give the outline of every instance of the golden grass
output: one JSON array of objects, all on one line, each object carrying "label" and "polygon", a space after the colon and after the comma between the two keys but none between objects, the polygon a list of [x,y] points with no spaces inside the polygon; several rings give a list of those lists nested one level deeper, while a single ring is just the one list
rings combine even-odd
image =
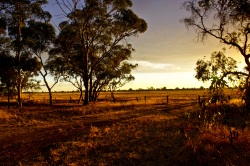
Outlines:
[{"label": "golden grass", "polygon": [[5,111],[0,109],[0,120],[7,120],[13,117],[13,115]]},{"label": "golden grass", "polygon": [[[204,132],[196,131],[195,119],[186,120],[185,115],[195,112],[199,110],[198,105],[190,106],[183,106],[188,102],[184,101],[172,102],[166,105],[166,94],[173,98],[183,98],[188,95],[199,94],[203,91],[178,91],[123,92],[118,92],[114,95],[119,99],[127,98],[128,95],[132,99],[138,97],[143,98],[138,102],[135,100],[112,103],[109,101],[103,101],[95,103],[90,103],[90,105],[83,107],[74,103],[68,103],[69,98],[78,99],[78,93],[55,93],[53,97],[67,101],[61,104],[55,104],[55,106],[38,105],[23,108],[22,114],[18,115],[24,125],[22,132],[44,128],[55,126],[59,132],[66,133],[70,126],[81,126],[82,130],[79,136],[72,135],[72,139],[51,145],[50,149],[37,155],[36,159],[31,161],[19,161],[24,165],[110,165],[209,165],[237,165],[238,162],[242,165],[247,163],[245,157],[250,157],[250,132],[248,127],[244,132],[240,132],[238,137],[235,141],[235,146],[239,149],[239,153],[234,147],[230,145],[228,138],[219,138],[222,134],[222,130],[218,128]],[[3,129],[6,135],[20,132],[12,126],[10,129]],[[41,100],[45,97],[46,93],[38,93],[33,96],[35,100]],[[182,125],[185,129],[185,134],[180,133]],[[104,98],[110,93],[103,93],[100,97]],[[226,128],[223,128],[224,135],[228,135]],[[4,116],[11,118],[12,114],[5,114]],[[145,103],[144,96],[148,96]],[[235,93],[229,90],[227,93]]]},{"label": "golden grass", "polygon": [[[122,99],[126,98],[127,99],[131,99],[135,100],[137,98],[136,97],[140,100],[144,100],[145,98],[144,99],[145,95],[147,98],[154,97],[166,97],[168,94],[171,98],[171,96],[180,95],[201,95],[206,91],[204,90],[168,90],[164,91],[120,91],[114,92],[115,97],[119,99],[119,98]],[[73,100],[78,100],[80,94],[76,92],[74,93],[59,93],[56,92],[52,93],[53,97],[53,99],[62,100],[70,100],[70,98]],[[30,95],[30,99],[38,100],[49,99],[49,97],[48,93],[34,93],[28,94],[30,93],[24,93],[23,96],[24,99],[28,99]],[[99,98],[102,99],[110,99],[111,97],[110,92],[101,92]],[[231,90],[227,91],[230,92],[230,91]]]},{"label": "golden grass", "polygon": [[[131,101],[142,102],[146,103],[152,101],[160,103],[166,103],[167,101],[167,95],[169,100],[168,103],[178,102],[182,100],[187,100],[197,101],[199,95],[201,96],[207,91],[205,90],[166,90],[164,91],[120,91],[114,92],[114,94],[117,100],[117,102],[133,102]],[[41,103],[45,104],[49,103],[49,94],[45,92],[46,93],[42,93],[38,92],[39,93],[23,93],[22,96],[24,103]],[[69,93],[53,92],[52,95],[52,99],[54,103],[59,103],[68,102],[72,101],[72,103],[77,103],[79,98],[79,92]],[[111,92],[101,92],[99,97],[98,99],[102,101],[111,101],[112,99],[110,93]],[[237,91],[237,89],[226,89],[224,90],[226,94],[227,95],[231,95],[235,96]],[[2,101],[7,102],[7,98],[1,98],[0,101]],[[16,102],[17,100],[15,98],[10,101],[12,102]]]},{"label": "golden grass", "polygon": [[[189,107],[177,109],[173,109],[168,112],[164,111],[166,107],[162,107],[151,105],[143,105],[145,106],[133,105],[130,108],[128,103],[124,104],[107,104],[106,111],[96,110],[102,108],[102,106],[94,109],[93,114],[83,115],[79,117],[87,117],[95,120],[88,130],[84,132],[83,136],[75,138],[72,140],[57,144],[56,147],[51,149],[49,155],[49,159],[44,158],[35,163],[48,163],[52,165],[205,165],[237,165],[238,162],[242,165],[247,163],[246,159],[237,157],[241,153],[249,157],[250,155],[249,151],[250,147],[249,129],[244,132],[240,132],[238,137],[235,141],[235,145],[240,148],[238,153],[230,144],[228,138],[219,138],[222,132],[219,128],[202,132],[196,130],[196,126],[193,126],[194,118],[186,122],[185,115],[186,111],[195,111],[196,107]],[[185,128],[185,132],[186,136],[180,133],[180,127],[182,124]],[[98,123],[96,127],[94,122],[104,122],[102,126]],[[224,135],[228,135],[226,128],[223,128]],[[109,120],[114,123],[105,123]]]},{"label": "golden grass", "polygon": [[80,138],[76,141],[70,141],[59,145],[58,148],[51,150],[51,162],[54,165],[62,164],[63,165],[134,165],[140,164],[145,165],[152,165],[153,163],[162,161],[169,160],[173,149],[175,149],[176,143],[179,137],[178,132],[168,133],[173,129],[168,129],[166,119],[156,115],[154,116],[149,116],[136,118],[108,126],[99,127],[91,126],[88,134]]},{"label": "golden grass", "polygon": [[233,143],[234,144],[230,144],[229,137],[229,131],[227,127],[216,127],[216,128],[205,130],[197,134],[193,138],[188,140],[184,148],[186,152],[180,159],[184,161],[191,162],[190,160],[194,160],[197,165],[203,165],[207,160],[207,165],[243,165],[245,166],[249,164],[250,148],[250,135],[249,137],[250,132],[249,128],[244,131],[237,130],[237,135]]}]

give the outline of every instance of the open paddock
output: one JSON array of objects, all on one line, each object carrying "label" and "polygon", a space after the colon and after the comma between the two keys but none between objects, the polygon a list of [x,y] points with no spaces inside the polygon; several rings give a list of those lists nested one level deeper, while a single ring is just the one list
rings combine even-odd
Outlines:
[{"label": "open paddock", "polygon": [[[201,99],[204,95],[206,91],[204,90],[168,90],[164,91],[118,91],[114,92],[114,95],[117,103],[118,102],[124,103],[127,102],[134,102],[155,103],[162,104],[190,102],[199,102],[199,95]],[[78,103],[80,94],[76,92],[74,93],[70,93],[54,92],[52,93],[53,99],[53,103]],[[40,103],[44,104],[49,103],[49,97],[48,93],[23,93],[22,98],[25,104],[26,103]],[[239,95],[237,95],[237,89],[225,89],[225,94],[229,96],[231,100],[235,100],[239,99]],[[114,102],[112,98],[111,97],[111,93],[109,92],[101,92],[98,98],[98,101],[107,101]],[[5,97],[1,97],[0,101],[3,102],[7,102],[7,98]],[[16,99],[12,99],[11,102],[16,102]]]}]

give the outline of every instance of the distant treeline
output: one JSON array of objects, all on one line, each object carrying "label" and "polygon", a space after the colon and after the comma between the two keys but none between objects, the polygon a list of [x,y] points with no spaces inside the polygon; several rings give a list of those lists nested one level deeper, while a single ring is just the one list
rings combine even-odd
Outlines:
[{"label": "distant treeline", "polygon": [[[127,89],[123,89],[115,90],[119,92],[132,91],[169,91],[184,90],[203,90],[208,89],[202,86],[198,88],[192,87],[194,88],[184,88],[186,87],[180,88],[179,87],[173,88],[169,88],[169,89],[165,87],[161,88],[156,88],[152,87],[144,89],[145,88],[141,88],[135,89],[130,88],[126,90]],[[77,90],[74,90],[70,91],[53,91],[53,93],[79,93],[79,91]],[[43,91],[41,92],[23,92],[26,93],[48,93]],[[239,87],[232,87],[230,88],[225,88],[228,89],[236,89]],[[107,90],[102,90],[102,92],[110,92]]]}]

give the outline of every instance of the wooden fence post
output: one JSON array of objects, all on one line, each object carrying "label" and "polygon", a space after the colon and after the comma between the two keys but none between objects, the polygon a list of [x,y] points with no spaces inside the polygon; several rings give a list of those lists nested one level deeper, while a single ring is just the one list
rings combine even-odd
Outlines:
[{"label": "wooden fence post", "polygon": [[144,98],[146,103],[146,96]]},{"label": "wooden fence post", "polygon": [[167,94],[166,99],[168,105],[169,102],[169,96]]},{"label": "wooden fence post", "polygon": [[137,103],[138,101],[138,97],[136,97]]}]

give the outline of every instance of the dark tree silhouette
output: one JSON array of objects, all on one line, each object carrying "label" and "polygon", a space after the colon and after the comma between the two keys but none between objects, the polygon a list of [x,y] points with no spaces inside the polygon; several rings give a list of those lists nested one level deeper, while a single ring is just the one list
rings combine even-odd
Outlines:
[{"label": "dark tree silhouette", "polygon": [[5,29],[9,39],[11,43],[10,48],[12,53],[13,52],[14,53],[18,60],[18,76],[17,80],[18,84],[18,99],[19,107],[23,106],[22,105],[21,101],[22,87],[22,77],[21,58],[22,54],[28,55],[29,53],[24,50],[23,47],[22,29],[26,26],[28,21],[37,18],[42,19],[46,17],[46,15],[42,8],[42,5],[47,3],[47,1],[45,0],[21,0],[23,1],[17,0],[2,0],[0,3],[1,10],[0,15],[1,25],[0,29],[2,30]]},{"label": "dark tree silhouette", "polygon": [[[34,55],[33,56],[37,57],[42,67],[40,71],[39,72],[43,79],[43,81],[48,91],[50,104],[51,105],[53,104],[52,99],[52,89],[58,82],[60,77],[55,77],[55,81],[51,86],[50,84],[47,80],[47,76],[50,74],[48,69],[49,69],[48,65],[45,60],[46,58],[46,54],[44,54],[49,52],[50,47],[55,39],[55,30],[53,26],[49,23],[51,16],[48,12],[44,12],[44,18],[40,20],[30,20],[27,24],[27,26],[22,29],[22,36],[24,45],[24,49],[32,53]],[[50,70],[53,71],[53,69]]]},{"label": "dark tree silhouette", "polygon": [[250,8],[250,0],[236,0],[238,1],[230,0],[189,0],[183,3],[183,7],[192,15],[181,20],[188,27],[194,28],[198,35],[198,39],[202,41],[206,39],[206,37],[210,36],[218,39],[218,41],[235,49],[244,57],[246,66],[246,70],[247,76],[245,80],[245,101],[247,106],[250,107],[250,45],[249,41],[250,27]]},{"label": "dark tree silhouette", "polygon": [[[0,92],[4,93],[7,92],[8,98],[8,104],[10,101],[10,97],[14,97],[17,93],[18,81],[18,59],[10,54],[6,51],[0,53]],[[31,57],[27,54],[22,54],[20,60],[21,64],[22,78],[22,89],[27,90],[34,89],[38,89],[40,88],[39,83],[40,82],[30,78],[34,77],[32,76],[38,75],[38,71],[40,70],[40,63],[39,63],[37,58],[33,58]]]}]

